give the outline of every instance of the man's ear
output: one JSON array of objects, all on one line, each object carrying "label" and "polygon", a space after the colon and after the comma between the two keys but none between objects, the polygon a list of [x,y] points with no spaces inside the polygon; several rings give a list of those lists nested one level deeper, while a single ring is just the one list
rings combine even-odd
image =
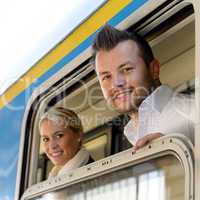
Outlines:
[{"label": "man's ear", "polygon": [[149,66],[151,75],[154,81],[155,80],[159,80],[160,70],[160,62],[156,59],[155,59],[152,61],[151,62]]}]

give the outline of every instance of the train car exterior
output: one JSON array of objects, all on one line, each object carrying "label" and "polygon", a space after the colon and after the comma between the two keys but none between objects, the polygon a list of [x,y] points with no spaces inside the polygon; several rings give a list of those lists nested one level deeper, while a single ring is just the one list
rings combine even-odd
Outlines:
[{"label": "train car exterior", "polygon": [[[45,56],[40,60],[24,75],[3,94],[0,99],[1,136],[0,143],[0,199],[4,200],[21,199],[39,199],[44,197],[47,192],[51,192],[57,190],[54,188],[62,189],[70,186],[81,181],[88,181],[89,186],[85,190],[91,199],[95,199],[94,194],[98,194],[98,190],[90,189],[95,187],[98,188],[98,185],[92,185],[90,181],[93,176],[97,183],[102,182],[101,178],[108,172],[116,173],[119,172],[120,176],[130,176],[131,172],[137,170],[135,166],[153,158],[159,166],[156,155],[159,151],[159,156],[173,156],[162,153],[170,151],[176,153],[176,158],[180,160],[188,174],[184,178],[186,183],[184,185],[186,192],[182,198],[200,200],[200,190],[197,189],[200,184],[200,137],[198,133],[200,133],[200,70],[199,66],[200,60],[200,3],[196,0],[176,0],[172,1],[164,0],[157,1],[151,0],[108,0],[82,23],[73,30],[70,34]],[[194,82],[196,105],[196,112],[195,137],[194,146],[186,139],[181,137],[163,138],[153,146],[144,147],[148,150],[152,148],[152,151],[142,151],[137,154],[137,158],[131,158],[132,153],[131,149],[93,164],[88,168],[78,169],[75,176],[70,174],[66,177],[60,180],[55,179],[51,182],[38,183],[36,175],[38,162],[35,159],[35,153],[39,153],[38,147],[39,143],[35,128],[36,121],[38,123],[39,111],[43,112],[47,106],[51,106],[63,100],[67,95],[66,89],[79,90],[75,86],[78,82],[78,88],[81,87],[81,82],[86,75],[90,75],[95,70],[90,66],[91,48],[91,44],[97,31],[106,23],[121,29],[129,29],[134,28],[140,33],[148,36],[152,45],[155,45],[162,40],[162,34],[159,30],[155,33],[160,34],[159,40],[154,40],[157,36],[151,34],[161,23],[170,29],[164,22],[171,17],[180,11],[185,13],[181,15],[183,23],[172,30],[175,32],[191,23],[195,24],[195,45],[194,50],[195,54],[194,69]],[[85,199],[84,194],[79,191],[79,185],[75,189],[71,188],[68,190],[72,199]],[[130,190],[134,190],[139,194],[136,185],[131,183],[140,179],[127,179],[130,183]],[[118,193],[110,193],[106,196],[100,196],[103,198],[112,199]],[[119,171],[126,168],[130,168],[128,175],[124,175],[124,171]],[[103,191],[115,186],[109,184],[107,188],[99,188]],[[74,196],[73,191],[78,191],[79,196]],[[72,76],[80,77],[74,81]],[[171,34],[164,29],[161,31]],[[104,179],[110,179],[109,175]],[[123,196],[124,200],[129,198]],[[135,199],[139,199],[138,195]]]}]

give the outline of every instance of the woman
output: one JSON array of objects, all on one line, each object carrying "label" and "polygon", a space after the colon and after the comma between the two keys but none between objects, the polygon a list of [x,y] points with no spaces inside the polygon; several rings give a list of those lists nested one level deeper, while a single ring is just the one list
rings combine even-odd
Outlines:
[{"label": "woman", "polygon": [[90,163],[94,161],[90,156],[86,149],[82,147],[83,129],[81,121],[75,112],[71,110],[62,107],[59,107],[51,109],[42,116],[39,123],[39,128],[45,153],[52,162],[54,166],[49,175],[49,177],[60,175],[68,171],[85,165]]}]

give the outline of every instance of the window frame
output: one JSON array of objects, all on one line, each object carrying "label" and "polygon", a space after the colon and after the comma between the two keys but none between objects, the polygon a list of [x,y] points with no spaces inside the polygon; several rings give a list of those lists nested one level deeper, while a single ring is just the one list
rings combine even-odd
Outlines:
[{"label": "window frame", "polygon": [[194,167],[194,163],[193,146],[189,140],[189,139],[180,134],[173,134],[175,135],[161,137],[160,139],[156,140],[150,144],[134,153],[134,150],[132,149],[127,150],[101,160],[100,160],[67,173],[63,176],[54,177],[48,180],[44,181],[32,186],[26,190],[21,200],[28,200],[32,198],[37,197],[46,193],[55,191],[55,190],[70,186],[79,182],[85,181],[89,179],[97,177],[102,175],[108,173],[131,166],[147,161],[167,155],[172,155],[176,157],[180,162],[184,169],[185,173],[185,200],[190,200],[194,199],[194,186],[193,188],[194,173],[193,169]]},{"label": "window frame", "polygon": [[199,188],[200,182],[200,133],[199,135],[200,131],[200,69],[199,65],[200,61],[200,37],[199,39],[200,32],[200,2],[198,1],[192,0],[186,0],[193,5],[195,12],[194,11],[195,15],[195,94],[196,112],[196,116],[194,144],[195,167],[195,177],[194,181],[195,187],[195,198],[196,200],[200,200],[200,192]]}]

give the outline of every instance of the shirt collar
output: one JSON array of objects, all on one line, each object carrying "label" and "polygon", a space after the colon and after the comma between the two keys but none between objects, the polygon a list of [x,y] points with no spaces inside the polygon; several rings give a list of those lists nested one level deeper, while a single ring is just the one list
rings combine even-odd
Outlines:
[{"label": "shirt collar", "polygon": [[150,108],[154,109],[159,112],[163,112],[162,111],[165,106],[169,101],[173,94],[173,89],[166,85],[161,85],[161,86],[155,89],[142,103],[139,108],[139,110],[144,108],[145,106],[152,107]]},{"label": "shirt collar", "polygon": [[[139,108],[139,126],[141,126],[141,119],[141,118],[145,117],[147,113],[150,114],[152,110],[152,109],[157,111],[161,113],[164,108],[169,101],[172,97],[173,93],[173,91],[169,86],[165,85],[161,85],[161,86],[155,89],[142,103]],[[137,128],[132,118],[124,128],[124,134],[131,144],[135,145],[136,142],[139,138],[138,126]],[[142,114],[143,116],[143,117],[141,116]],[[146,120],[144,119],[142,119],[142,120]]]},{"label": "shirt collar", "polygon": [[86,165],[89,159],[89,155],[90,156],[87,150],[83,147],[82,147],[73,158],[68,161],[65,165],[60,167],[54,166],[50,173],[49,174],[49,178],[59,175],[61,175],[66,173],[71,170],[73,170],[82,166]]},{"label": "shirt collar", "polygon": [[136,145],[135,144],[138,139],[138,136],[137,127],[136,127],[134,122],[131,118],[124,128],[124,134],[128,140],[132,145]]},{"label": "shirt collar", "polygon": [[82,166],[86,165],[87,161],[88,163],[89,158],[89,154],[87,150],[83,147],[82,147],[73,158],[66,163],[58,173],[58,175],[60,175],[64,174],[69,171],[72,170],[73,170]]}]

